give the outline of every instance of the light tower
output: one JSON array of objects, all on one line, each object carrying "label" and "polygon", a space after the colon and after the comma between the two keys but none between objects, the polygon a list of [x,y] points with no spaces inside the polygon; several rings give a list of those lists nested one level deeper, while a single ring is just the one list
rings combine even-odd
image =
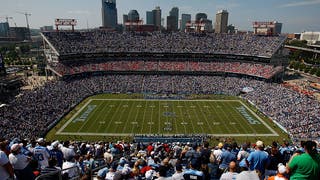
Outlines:
[{"label": "light tower", "polygon": [[31,34],[29,25],[28,16],[31,16],[31,14],[26,12],[17,12],[17,13],[25,15],[27,26],[29,41],[31,38]]},{"label": "light tower", "polygon": [[29,25],[28,16],[31,16],[31,14],[26,12],[17,12],[17,13],[25,15],[27,26],[28,30],[29,29]]}]

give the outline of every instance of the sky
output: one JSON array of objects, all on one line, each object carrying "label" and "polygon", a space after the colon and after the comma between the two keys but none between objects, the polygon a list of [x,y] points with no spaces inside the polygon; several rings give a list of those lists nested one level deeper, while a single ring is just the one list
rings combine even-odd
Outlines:
[{"label": "sky", "polygon": [[[175,6],[179,8],[179,19],[182,13],[192,14],[193,21],[196,13],[203,12],[207,14],[209,19],[215,22],[215,15],[218,10],[225,9],[229,12],[229,19],[228,24],[233,24],[238,30],[252,30],[252,21],[277,21],[283,23],[282,33],[297,33],[305,31],[320,31],[320,0],[117,0],[118,19],[118,23],[122,23],[122,15],[128,13],[131,9],[135,9],[140,13],[140,18],[146,21],[146,12],[151,10],[158,6],[162,9],[162,18],[166,19],[171,8]],[[0,22],[4,22],[6,16],[13,17],[13,19],[9,19],[10,26],[26,26],[26,20],[24,15],[18,12],[26,12],[30,13],[29,22],[31,28],[38,28],[45,25],[54,25],[54,18],[75,18],[78,22],[77,28],[93,28],[101,26],[102,22],[101,9],[101,0],[0,0]]]}]

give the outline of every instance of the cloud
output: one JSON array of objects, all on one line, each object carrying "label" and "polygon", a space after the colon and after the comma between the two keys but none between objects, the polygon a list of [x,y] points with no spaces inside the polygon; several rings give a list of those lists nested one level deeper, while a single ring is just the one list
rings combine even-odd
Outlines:
[{"label": "cloud", "polygon": [[285,4],[283,4],[278,7],[280,7],[284,8],[289,7],[306,6],[311,5],[320,4],[320,0],[305,0],[303,1],[296,2],[292,2]]},{"label": "cloud", "polygon": [[89,15],[92,13],[90,11],[84,10],[71,10],[67,12],[69,13],[67,14],[78,14],[79,15],[80,14],[85,15]]}]

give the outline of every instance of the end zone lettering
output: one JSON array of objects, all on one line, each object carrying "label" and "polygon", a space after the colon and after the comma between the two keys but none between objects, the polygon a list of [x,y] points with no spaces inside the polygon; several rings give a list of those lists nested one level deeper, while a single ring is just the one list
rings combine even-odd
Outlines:
[{"label": "end zone lettering", "polygon": [[236,108],[244,117],[250,124],[261,124],[261,122],[256,120],[252,117],[251,117],[244,106],[240,106],[242,107],[238,107]]},{"label": "end zone lettering", "polygon": [[87,109],[83,114],[82,113],[80,117],[75,119],[74,121],[73,119],[73,123],[75,123],[79,121],[80,122],[82,122],[86,120],[89,115],[96,107],[96,105],[89,105],[88,104]]}]

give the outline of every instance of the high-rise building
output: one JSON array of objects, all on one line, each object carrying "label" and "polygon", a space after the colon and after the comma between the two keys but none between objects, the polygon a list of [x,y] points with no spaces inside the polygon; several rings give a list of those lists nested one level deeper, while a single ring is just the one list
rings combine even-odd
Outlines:
[{"label": "high-rise building", "polygon": [[154,21],[154,16],[152,11],[147,11],[146,14],[146,24],[149,25],[154,25],[155,24]]},{"label": "high-rise building", "polygon": [[221,10],[217,12],[216,16],[215,29],[215,33],[227,33],[228,29],[227,30],[228,20],[228,12],[225,10]]},{"label": "high-rise building", "polygon": [[124,14],[123,17],[123,26],[128,20],[129,19],[127,14]]},{"label": "high-rise building", "polygon": [[182,14],[181,19],[180,30],[184,32],[186,28],[186,23],[191,21],[191,14]]},{"label": "high-rise building", "polygon": [[102,0],[102,26],[108,28],[116,28],[117,24],[117,15],[116,0]]},{"label": "high-rise building", "polygon": [[202,18],[203,20],[207,19],[207,14],[203,13],[197,13],[195,19],[196,21],[200,21]]},{"label": "high-rise building", "polygon": [[280,23],[276,21],[274,22],[275,26],[275,34],[277,35],[281,34],[282,27],[282,23]]},{"label": "high-rise building", "polygon": [[161,10],[159,6],[158,6],[152,11],[153,13],[154,24],[158,30],[161,30]]},{"label": "high-rise building", "polygon": [[0,23],[0,37],[8,37],[9,35],[9,23],[7,22],[2,22],[4,23]]},{"label": "high-rise building", "polygon": [[140,17],[139,16],[139,12],[138,14],[137,10],[130,10],[130,12],[128,14],[128,20],[132,22],[137,21],[139,21]]},{"label": "high-rise building", "polygon": [[179,15],[179,11],[178,7],[173,7],[169,13],[169,16],[167,16],[167,30],[172,31],[177,31],[178,29],[178,23]]}]

